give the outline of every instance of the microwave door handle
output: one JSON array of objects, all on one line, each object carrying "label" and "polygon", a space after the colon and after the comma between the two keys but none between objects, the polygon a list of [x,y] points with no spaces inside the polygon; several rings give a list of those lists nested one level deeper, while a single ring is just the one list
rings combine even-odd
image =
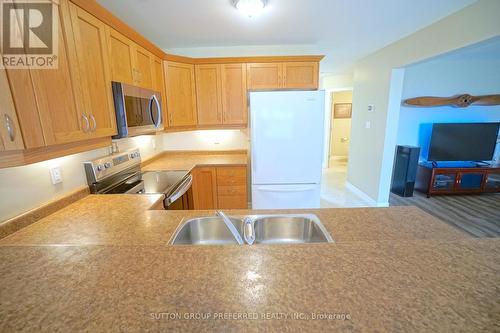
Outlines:
[{"label": "microwave door handle", "polygon": [[[151,118],[152,121],[155,127],[155,128],[159,128],[159,127],[161,123],[161,108],[157,97],[153,94],[150,99],[149,107],[149,111]],[[157,123],[155,122],[153,114],[153,103],[157,104],[156,105],[157,111]]]},{"label": "microwave door handle", "polygon": [[175,192],[165,199],[166,204],[169,205],[174,202],[181,197],[188,191],[192,184],[193,180],[193,179],[192,175],[189,175],[183,182],[175,191]]}]

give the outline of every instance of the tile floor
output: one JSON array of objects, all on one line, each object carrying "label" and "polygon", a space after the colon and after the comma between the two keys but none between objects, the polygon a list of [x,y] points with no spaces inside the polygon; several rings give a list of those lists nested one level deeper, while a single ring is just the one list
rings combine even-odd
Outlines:
[{"label": "tile floor", "polygon": [[335,160],[330,163],[330,168],[323,170],[323,174],[321,188],[321,208],[337,208],[360,207],[370,207],[372,205],[356,194],[345,187],[345,183],[347,178],[347,160]]}]

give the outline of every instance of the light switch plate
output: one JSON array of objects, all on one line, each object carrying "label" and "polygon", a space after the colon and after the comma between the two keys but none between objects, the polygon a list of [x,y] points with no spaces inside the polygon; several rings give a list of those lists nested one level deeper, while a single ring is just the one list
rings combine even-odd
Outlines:
[{"label": "light switch plate", "polygon": [[371,127],[371,121],[366,121],[365,123],[365,127],[366,129],[370,129]]},{"label": "light switch plate", "polygon": [[50,169],[50,174],[51,176],[52,184],[56,185],[57,184],[62,183],[63,180],[61,168],[59,167],[53,167],[51,168]]}]

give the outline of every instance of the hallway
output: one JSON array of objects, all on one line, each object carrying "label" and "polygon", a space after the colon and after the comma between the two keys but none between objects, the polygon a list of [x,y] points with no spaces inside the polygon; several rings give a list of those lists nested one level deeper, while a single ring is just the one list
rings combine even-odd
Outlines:
[{"label": "hallway", "polygon": [[347,160],[333,160],[330,165],[330,168],[323,170],[323,174],[321,188],[321,208],[337,208],[360,207],[372,207],[372,205],[347,188],[345,185],[347,177]]}]

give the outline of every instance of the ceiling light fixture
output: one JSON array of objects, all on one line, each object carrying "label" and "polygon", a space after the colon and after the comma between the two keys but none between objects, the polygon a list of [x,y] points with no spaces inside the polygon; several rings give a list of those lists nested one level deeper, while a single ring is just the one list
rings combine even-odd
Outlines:
[{"label": "ceiling light fixture", "polygon": [[234,0],[234,6],[242,13],[249,17],[251,17],[256,16],[262,12],[264,8],[267,4],[267,0]]}]

